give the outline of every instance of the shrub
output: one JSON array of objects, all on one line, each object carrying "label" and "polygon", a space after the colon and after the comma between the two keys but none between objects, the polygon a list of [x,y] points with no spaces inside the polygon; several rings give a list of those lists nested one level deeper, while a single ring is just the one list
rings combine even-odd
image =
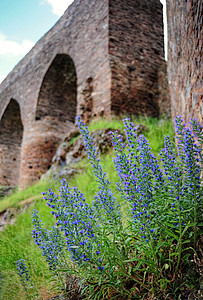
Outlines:
[{"label": "shrub", "polygon": [[87,153],[98,185],[98,191],[90,206],[77,187],[71,188],[64,178],[61,182],[58,196],[50,189],[44,194],[44,198],[51,209],[51,213],[56,219],[56,226],[49,231],[45,229],[36,211],[33,212],[33,222],[34,226],[33,235],[35,242],[42,250],[51,270],[63,280],[63,273],[77,275],[80,280],[81,293],[88,299],[155,299],[175,299],[182,293],[186,286],[190,288],[190,282],[181,275],[186,272],[187,264],[196,250],[196,244],[199,233],[200,207],[200,200],[202,196],[202,188],[200,180],[202,159],[201,148],[202,141],[201,134],[201,128],[195,120],[190,122],[190,128],[183,124],[181,117],[176,117],[177,155],[169,137],[165,137],[165,146],[160,155],[160,163],[152,153],[146,138],[142,135],[137,137],[134,125],[128,118],[124,120],[126,143],[118,133],[112,133],[112,140],[115,153],[114,164],[120,179],[117,186],[122,198],[122,205],[119,204],[111,190],[111,184],[101,166],[98,154],[85,124],[78,118],[78,125],[83,136]]}]

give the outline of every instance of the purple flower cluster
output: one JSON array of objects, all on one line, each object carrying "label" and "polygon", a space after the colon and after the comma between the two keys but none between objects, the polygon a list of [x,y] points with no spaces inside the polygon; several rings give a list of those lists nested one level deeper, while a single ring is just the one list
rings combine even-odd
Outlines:
[{"label": "purple flower cluster", "polygon": [[45,256],[46,260],[49,264],[50,270],[54,270],[62,264],[61,254],[63,253],[64,249],[63,237],[60,233],[60,232],[56,226],[52,227],[51,230],[46,230],[43,226],[43,222],[39,219],[39,215],[37,210],[33,210],[32,215],[32,222],[34,226],[34,230],[32,232],[32,238],[33,236],[35,242],[43,252],[42,256]]},{"label": "purple flower cluster", "polygon": [[169,182],[168,186],[170,197],[175,197],[178,201],[180,192],[181,186],[180,180],[181,178],[181,170],[177,163],[175,155],[171,141],[169,136],[166,136],[165,139],[164,143],[165,147],[161,150],[160,154],[162,163],[163,163],[164,172]]},{"label": "purple flower cluster", "polygon": [[20,277],[21,282],[23,286],[25,289],[26,291],[27,289],[27,285],[28,281],[32,280],[31,279],[31,275],[30,277],[29,272],[28,270],[24,259],[23,259],[16,261],[17,273]]},{"label": "purple flower cluster", "polygon": [[175,118],[176,135],[177,141],[177,146],[180,159],[180,166],[182,173],[182,189],[180,197],[185,200],[185,209],[190,208],[192,200],[193,202],[195,197],[199,201],[202,196],[201,185],[200,186],[201,176],[201,167],[203,162],[202,153],[202,128],[199,123],[195,120],[191,120],[189,127],[184,124],[181,116]]},{"label": "purple flower cluster", "polygon": [[95,213],[94,209],[89,206],[85,201],[84,195],[75,187],[71,188],[65,179],[62,179],[58,197],[50,188],[47,193],[42,193],[46,196],[43,198],[47,201],[47,205],[52,208],[52,214],[56,219],[56,225],[59,229],[59,230],[65,234],[66,244],[68,249],[71,254],[71,259],[79,264],[90,260],[89,249],[94,245],[95,251],[99,251],[100,246],[97,241],[97,238],[95,234],[96,226]]},{"label": "purple flower cluster", "polygon": [[135,126],[128,118],[124,120],[124,125],[127,144],[125,145],[121,136],[116,133],[112,133],[112,141],[116,156],[114,163],[118,174],[120,178],[119,190],[123,198],[131,203],[134,222],[139,224],[140,232],[143,238],[148,241],[150,233],[154,231],[151,222],[150,209],[151,203],[154,199],[153,197],[158,188],[162,187],[163,181],[163,175],[161,169],[159,168],[158,161],[152,153],[146,138],[142,135],[138,137]]},{"label": "purple flower cluster", "polygon": [[103,211],[106,216],[107,220],[116,220],[121,217],[120,216],[120,204],[119,206],[110,188],[110,183],[108,179],[106,178],[106,174],[102,169],[96,148],[93,143],[93,140],[89,133],[88,128],[85,124],[81,119],[81,117],[77,117],[77,123],[84,140],[85,148],[95,176],[95,179],[98,184],[98,190],[99,190],[94,200],[94,205],[95,209],[98,213],[97,217],[101,216],[102,212]]},{"label": "purple flower cluster", "polygon": [[[165,137],[165,146],[160,153],[161,159],[166,177],[165,185],[171,204],[172,211],[176,211],[176,222],[179,218],[179,222],[174,224],[176,228],[180,223],[182,216],[186,210],[191,209],[194,199],[199,200],[202,195],[200,184],[202,158],[201,149],[201,126],[194,120],[190,121],[191,128],[185,125],[181,116],[175,118],[175,125],[177,145],[178,155],[176,156],[171,142],[169,136]],[[186,220],[191,214],[184,214],[184,220]]]},{"label": "purple flower cluster", "polygon": [[161,163],[162,161],[165,177],[165,192],[164,194],[167,199],[167,203],[171,208],[173,212],[171,216],[171,221],[173,221],[176,228],[179,225],[177,215],[178,217],[178,213],[180,214],[182,208],[181,207],[181,197],[180,197],[182,193],[182,172],[180,167],[177,162],[174,150],[169,136],[166,136],[164,142],[164,147],[159,154],[161,158]]}]

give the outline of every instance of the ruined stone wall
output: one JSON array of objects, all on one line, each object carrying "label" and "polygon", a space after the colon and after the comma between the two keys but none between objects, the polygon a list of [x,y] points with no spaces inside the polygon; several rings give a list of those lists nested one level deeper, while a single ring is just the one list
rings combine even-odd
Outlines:
[{"label": "ruined stone wall", "polygon": [[66,54],[70,56],[75,66],[77,79],[77,110],[80,114],[80,107],[83,102],[83,91],[86,85],[86,80],[92,76],[94,85],[93,97],[95,104],[93,113],[97,114],[101,108],[105,110],[105,114],[110,114],[110,96],[107,92],[110,86],[110,69],[108,55],[108,0],[75,0],[73,4],[68,8],[64,14],[59,20],[39,41],[33,48],[12,71],[0,86],[0,97],[1,107],[8,104],[12,94],[15,94],[20,104],[22,104],[22,117],[25,122],[29,119],[35,120],[35,113],[40,90],[42,83],[47,72],[57,54]]},{"label": "ruined stone wall", "polygon": [[[86,122],[92,118],[104,115],[108,117],[113,113],[117,114],[126,112],[135,114],[158,115],[159,111],[158,102],[159,91],[158,86],[158,71],[163,59],[163,37],[162,6],[158,0],[75,0],[56,24],[42,37],[28,54],[17,65],[0,86],[0,127],[5,128],[2,117],[12,99],[16,100],[19,106],[20,115],[19,119],[23,128],[22,136],[18,143],[17,170],[15,176],[12,175],[9,184],[16,184],[18,175],[20,188],[30,184],[40,177],[50,166],[57,147],[65,135],[73,129],[76,115],[81,115]],[[2,157],[3,166],[8,166],[8,170],[12,168],[11,155]],[[6,169],[0,165],[0,173],[6,173]],[[7,114],[10,123],[12,119],[11,115]],[[16,140],[10,141],[13,145],[13,150]]]},{"label": "ruined stone wall", "polygon": [[203,39],[202,24],[202,0],[167,0],[168,37],[168,73],[173,117],[176,115],[182,115],[186,122],[191,118],[197,118],[202,123],[203,111],[203,102],[202,98],[203,94],[202,75],[202,43]]},{"label": "ruined stone wall", "polygon": [[158,70],[164,59],[163,19],[162,9],[162,5],[159,0],[144,0],[140,1],[130,0],[111,0],[109,4],[109,46],[110,60],[112,72],[111,101],[112,110],[116,115],[122,112],[154,116],[159,116],[158,97]]},{"label": "ruined stone wall", "polygon": [[[110,90],[111,76],[108,55],[108,0],[76,0],[66,11],[60,19],[50,31],[44,35],[28,54],[19,63],[3,82],[0,86],[0,119],[11,99],[12,98],[16,99],[20,105],[22,122],[24,127],[20,165],[20,185],[24,186],[33,182],[43,174],[51,164],[51,160],[59,143],[64,135],[73,128],[76,114],[82,114],[86,109],[86,105],[84,93],[88,79],[92,77],[92,88],[91,92],[92,106],[92,111],[88,112],[89,117],[103,113],[110,116]],[[67,69],[60,67],[65,64],[58,59],[56,64],[55,58],[60,55],[69,58],[71,63],[67,65]],[[75,74],[69,78],[72,63]],[[12,162],[8,159],[4,159],[5,163],[8,167]],[[59,69],[58,77],[56,76]]]}]

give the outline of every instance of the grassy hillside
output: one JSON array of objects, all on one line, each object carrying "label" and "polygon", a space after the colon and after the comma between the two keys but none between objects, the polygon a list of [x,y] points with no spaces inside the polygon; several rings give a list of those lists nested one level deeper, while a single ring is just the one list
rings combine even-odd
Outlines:
[{"label": "grassy hillside", "polygon": [[[31,212],[34,208],[38,210],[44,224],[49,228],[55,221],[50,213],[50,209],[42,198],[41,192],[47,191],[50,187],[56,192],[61,183],[47,180],[39,182],[23,191],[17,191],[12,195],[7,197],[0,202],[0,213],[8,208],[18,209],[19,207],[21,212],[17,215],[14,225],[8,225],[0,234],[0,274],[1,278],[0,285],[0,299],[4,300],[17,299],[26,299],[26,295],[16,271],[16,261],[23,258],[25,259],[31,276],[34,282],[35,287],[39,294],[37,299],[47,299],[58,293],[57,281],[51,280],[51,273],[39,249],[33,242],[31,235],[33,228],[31,221]],[[174,140],[174,132],[172,122],[168,120],[159,120],[151,118],[142,118],[138,119],[133,119],[134,123],[140,123],[148,127],[149,131],[144,134],[149,141],[153,152],[156,156],[164,145],[164,135],[170,135]],[[91,168],[86,158],[77,166],[84,171],[69,180],[69,186],[78,186],[85,196],[87,201],[91,202],[97,189]],[[112,162],[114,154],[111,150],[107,155],[102,155],[101,160],[102,165],[112,183],[115,194],[120,201],[120,197],[117,192],[115,183],[119,181]],[[118,118],[111,121],[103,120],[90,124],[90,130],[101,128],[114,128],[123,130],[123,123]],[[35,292],[33,289],[33,296]]]}]

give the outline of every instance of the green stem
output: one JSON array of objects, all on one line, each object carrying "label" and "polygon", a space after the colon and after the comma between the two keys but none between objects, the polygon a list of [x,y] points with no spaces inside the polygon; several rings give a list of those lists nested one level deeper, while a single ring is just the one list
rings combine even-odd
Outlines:
[{"label": "green stem", "polygon": [[157,258],[156,253],[154,250],[155,245],[154,242],[152,235],[151,237],[151,232],[149,233],[150,237],[151,243],[150,242],[153,257],[154,259],[155,264],[156,262],[156,264],[158,268],[158,262]]},{"label": "green stem", "polygon": [[56,272],[56,275],[59,279],[61,283],[61,285],[63,289],[65,294],[66,294],[66,285],[63,280],[61,275],[60,272]]},{"label": "green stem", "polygon": [[180,204],[178,204],[178,208],[179,220],[179,229],[180,233],[179,236],[178,249],[179,247],[178,252],[178,260],[176,268],[175,273],[177,273],[179,268],[181,258],[182,250],[182,224],[181,215]]},{"label": "green stem", "polygon": [[196,247],[197,231],[197,196],[196,198],[197,194],[196,183],[195,181],[195,188],[194,203],[194,225],[195,223],[194,228],[194,248],[196,251]]}]

